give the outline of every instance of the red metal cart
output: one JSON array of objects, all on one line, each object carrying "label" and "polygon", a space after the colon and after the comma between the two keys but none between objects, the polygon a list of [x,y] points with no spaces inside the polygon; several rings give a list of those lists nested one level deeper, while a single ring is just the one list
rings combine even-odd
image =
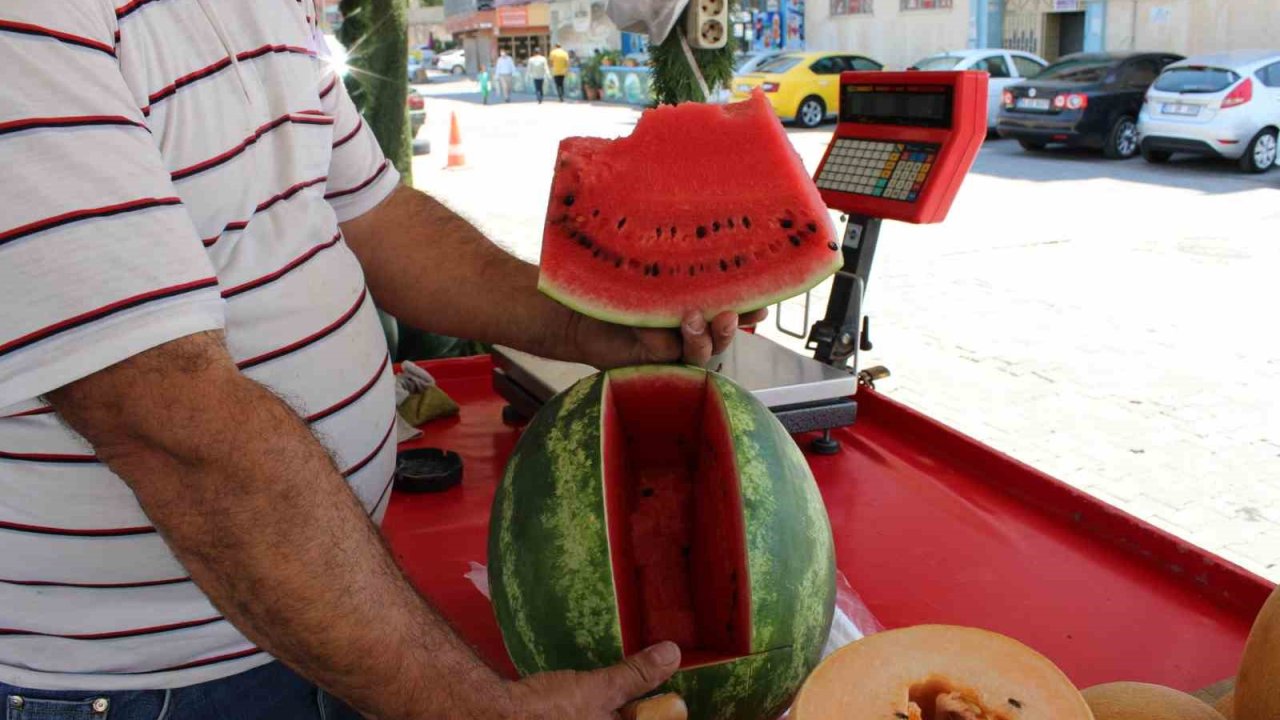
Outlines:
[{"label": "red metal cart", "polygon": [[[1051,657],[1080,686],[1118,679],[1149,681],[1190,691],[1234,674],[1250,624],[1273,587],[1267,581],[1101,502],[867,388],[859,391],[857,424],[834,432],[844,449],[832,456],[807,455],[830,514],[839,568],[886,628],[922,623],[950,623],[983,627],[1013,636]],[[519,430],[502,423],[503,400],[492,390],[489,357],[434,361],[424,365],[462,406],[459,416],[425,425],[425,436],[405,445],[447,448],[461,454],[465,467],[462,485],[442,494],[392,495],[384,530],[398,559],[415,584],[496,669],[513,674],[489,605],[465,577],[470,561],[485,562],[490,502]],[[809,436],[796,437],[808,454]]]}]

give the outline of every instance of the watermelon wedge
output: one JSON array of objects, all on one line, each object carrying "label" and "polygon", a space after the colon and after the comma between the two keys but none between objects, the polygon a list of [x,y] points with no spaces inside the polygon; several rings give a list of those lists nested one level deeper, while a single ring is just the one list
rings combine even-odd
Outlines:
[{"label": "watermelon wedge", "polygon": [[574,137],[560,143],[544,231],[539,288],[548,295],[591,317],[630,326],[676,327],[687,310],[700,310],[708,318],[724,310],[742,312],[757,309],[808,290],[835,272],[841,264],[840,244],[824,203],[763,94],[758,91],[748,100],[730,105],[681,104],[644,111],[631,135],[614,140]]}]

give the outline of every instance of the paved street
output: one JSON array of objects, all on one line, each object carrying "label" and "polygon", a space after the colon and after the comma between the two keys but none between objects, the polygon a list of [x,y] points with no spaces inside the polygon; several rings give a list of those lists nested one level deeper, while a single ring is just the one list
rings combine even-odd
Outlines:
[{"label": "paved street", "polygon": [[[878,388],[935,418],[1273,580],[1280,580],[1280,337],[1272,317],[1280,302],[1280,168],[1264,176],[1244,176],[1231,164],[1187,159],[1155,167],[1138,160],[1113,163],[1091,153],[1062,151],[1028,154],[1011,141],[988,140],[946,223],[930,227],[885,223],[867,298],[874,348],[862,363],[887,365],[894,375]],[[614,136],[630,132],[639,111],[619,106],[520,102],[482,107],[470,81],[426,84],[428,120],[419,137],[430,140],[433,152],[415,160],[415,183],[469,217],[517,255],[536,261],[556,142],[569,134]],[[814,131],[787,131],[811,171],[831,136],[829,125]],[[450,111],[458,112],[468,168],[444,171]],[[781,316],[788,328],[802,329],[802,302],[790,301]],[[772,317],[765,333],[795,347],[800,343],[774,330]],[[825,307],[825,289],[814,292],[815,314]]]}]

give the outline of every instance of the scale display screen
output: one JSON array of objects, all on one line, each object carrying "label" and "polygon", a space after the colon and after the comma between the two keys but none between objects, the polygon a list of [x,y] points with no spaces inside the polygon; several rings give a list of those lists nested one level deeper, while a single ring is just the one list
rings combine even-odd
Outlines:
[{"label": "scale display screen", "polygon": [[830,190],[915,203],[935,162],[940,145],[931,143],[897,142],[836,137],[815,181],[820,190]]},{"label": "scale display screen", "polygon": [[950,128],[952,123],[952,88],[944,86],[920,85],[861,85],[849,84],[842,86],[840,110],[840,121],[847,122],[937,128]]}]

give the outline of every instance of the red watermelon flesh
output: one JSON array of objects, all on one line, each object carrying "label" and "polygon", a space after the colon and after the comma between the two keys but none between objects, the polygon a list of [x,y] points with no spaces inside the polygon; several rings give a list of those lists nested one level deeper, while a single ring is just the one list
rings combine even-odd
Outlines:
[{"label": "red watermelon flesh", "polygon": [[743,312],[763,307],[809,289],[833,273],[841,264],[840,246],[822,199],[764,96],[758,92],[745,102],[728,105],[679,104],[645,111],[631,134],[613,141],[596,138],[567,138],[560,144],[544,230],[539,288],[559,301],[592,317],[633,326],[677,327],[685,311],[700,310],[708,318],[723,310]]},{"label": "red watermelon flesh", "polygon": [[624,652],[630,654],[661,640],[675,641],[682,649],[684,668],[750,653],[750,609],[742,505],[726,421],[717,403],[707,401],[710,388],[697,375],[638,376],[610,384],[610,400],[605,411],[605,485],[611,552]]}]

